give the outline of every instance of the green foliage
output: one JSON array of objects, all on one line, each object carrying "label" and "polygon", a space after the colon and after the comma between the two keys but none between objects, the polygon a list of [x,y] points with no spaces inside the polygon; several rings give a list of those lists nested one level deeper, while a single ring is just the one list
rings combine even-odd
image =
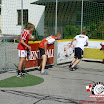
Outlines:
[{"label": "green foliage", "polygon": [[104,22],[103,21],[99,21],[99,23],[92,22],[89,26],[85,26],[86,30],[87,30],[87,34],[90,39],[104,39]]},{"label": "green foliage", "polygon": [[81,28],[76,28],[75,26],[71,25],[67,25],[64,29],[64,34],[63,32],[64,38],[65,39],[71,39],[75,37],[77,35],[81,33]]},{"label": "green foliage", "polygon": [[[104,22],[103,21],[99,21],[97,22],[93,21],[93,23],[92,21],[90,25],[87,24],[85,27],[86,31],[87,31],[87,35],[89,38],[90,39],[104,39]],[[63,32],[64,38],[65,39],[72,39],[73,38],[77,35],[81,33],[81,28],[78,28],[72,25],[67,25],[64,29],[64,34]]]}]

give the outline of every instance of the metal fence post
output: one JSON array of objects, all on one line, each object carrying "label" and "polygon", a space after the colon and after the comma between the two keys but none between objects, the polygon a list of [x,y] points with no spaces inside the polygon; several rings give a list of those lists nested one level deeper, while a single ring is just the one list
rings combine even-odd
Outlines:
[{"label": "metal fence post", "polygon": [[23,0],[21,0],[21,34],[23,31]]},{"label": "metal fence post", "polygon": [[6,39],[4,39],[4,43],[5,41],[4,45],[5,49],[4,50],[5,55],[3,56],[5,57],[4,60],[4,71],[6,71],[7,61],[7,57],[6,44]]},{"label": "metal fence post", "polygon": [[54,66],[57,66],[57,52],[58,48],[57,50],[58,46],[58,42],[56,41],[55,40],[54,49]]},{"label": "metal fence post", "polygon": [[83,0],[82,1],[82,6],[81,17],[81,31],[82,33],[83,25]]},{"label": "metal fence post", "polygon": [[57,32],[57,12],[58,4],[58,0],[56,0],[56,12],[55,23],[55,35]]}]

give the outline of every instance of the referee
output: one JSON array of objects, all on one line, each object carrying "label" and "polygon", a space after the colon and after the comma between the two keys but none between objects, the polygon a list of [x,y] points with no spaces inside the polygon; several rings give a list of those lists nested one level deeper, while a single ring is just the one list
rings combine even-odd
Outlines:
[{"label": "referee", "polygon": [[84,46],[88,46],[88,36],[86,36],[87,32],[84,28],[82,31],[82,34],[75,36],[72,41],[69,47],[71,47],[71,46],[76,39],[75,52],[74,58],[69,66],[70,69],[71,67],[71,71],[74,71],[75,70],[75,66],[81,61],[81,58],[83,58]]}]

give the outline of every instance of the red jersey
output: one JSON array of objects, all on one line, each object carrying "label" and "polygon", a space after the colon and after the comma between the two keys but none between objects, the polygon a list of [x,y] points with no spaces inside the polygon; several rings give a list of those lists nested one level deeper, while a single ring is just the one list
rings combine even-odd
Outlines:
[{"label": "red jersey", "polygon": [[21,43],[21,39],[23,39],[26,44],[28,44],[29,39],[32,34],[31,34],[26,30],[24,28],[23,33],[21,36],[20,41],[18,45],[17,49],[22,50],[27,50],[27,47],[25,46]]},{"label": "red jersey", "polygon": [[45,49],[44,48],[44,44],[47,40],[48,42],[48,44],[47,49],[50,45],[54,44],[55,40],[55,36],[50,36],[46,38],[42,40],[43,41],[39,44],[39,48]]}]

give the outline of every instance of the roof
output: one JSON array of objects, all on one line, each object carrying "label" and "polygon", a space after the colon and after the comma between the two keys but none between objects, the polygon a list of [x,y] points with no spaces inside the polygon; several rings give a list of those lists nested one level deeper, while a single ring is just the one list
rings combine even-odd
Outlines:
[{"label": "roof", "polygon": [[[30,4],[34,4],[41,5],[46,5],[50,3],[56,3],[56,0],[39,0]],[[72,1],[83,1],[81,0],[58,0],[59,3]],[[89,0],[84,0],[87,1]]]},{"label": "roof", "polygon": [[[34,4],[41,5],[46,5],[50,3],[55,3],[57,1],[55,0],[39,0],[30,4]],[[104,0],[83,0],[86,1],[91,1],[100,3],[104,3]],[[81,0],[58,0],[58,2],[63,2],[76,1],[83,1]]]}]

